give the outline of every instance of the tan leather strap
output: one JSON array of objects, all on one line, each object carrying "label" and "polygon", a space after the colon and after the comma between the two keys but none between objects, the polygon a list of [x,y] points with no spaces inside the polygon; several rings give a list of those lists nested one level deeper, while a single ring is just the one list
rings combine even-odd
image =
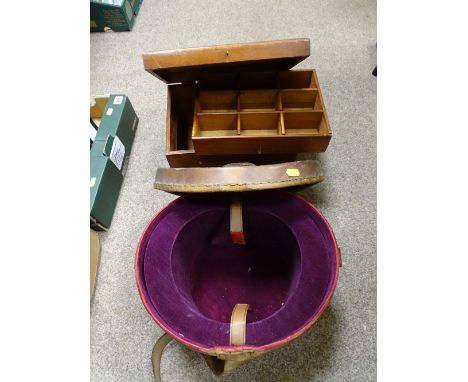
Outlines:
[{"label": "tan leather strap", "polygon": [[165,348],[173,339],[166,333],[160,337],[156,342],[153,348],[152,355],[152,362],[154,378],[154,382],[161,382],[160,367],[161,362],[162,354]]},{"label": "tan leather strap", "polygon": [[234,355],[225,357],[224,366],[224,373],[229,373],[247,362],[251,360],[256,357],[251,353],[241,353]]},{"label": "tan leather strap", "polygon": [[241,165],[237,166],[194,168],[159,168],[157,172],[154,187],[164,191],[179,193],[196,192],[237,192],[283,188],[297,186],[303,186],[318,183],[324,179],[319,162],[314,160],[304,160],[277,164],[254,166]]},{"label": "tan leather strap", "polygon": [[245,244],[245,241],[243,229],[242,204],[241,198],[239,194],[234,194],[231,199],[230,210],[230,234],[233,242],[237,244]]},{"label": "tan leather strap", "polygon": [[236,304],[232,312],[231,318],[230,329],[230,345],[244,345],[246,340],[246,318],[249,307],[249,304]]}]

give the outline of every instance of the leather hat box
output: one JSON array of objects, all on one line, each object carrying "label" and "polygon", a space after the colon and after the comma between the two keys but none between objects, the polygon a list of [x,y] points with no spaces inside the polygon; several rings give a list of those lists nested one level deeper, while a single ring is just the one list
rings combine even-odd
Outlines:
[{"label": "leather hat box", "polygon": [[[308,40],[301,39],[185,50],[144,55],[146,70],[152,65],[155,74],[169,82],[198,81],[168,86],[167,158],[171,168],[158,168],[154,185],[157,189],[182,195],[160,211],[149,223],[142,234],[135,256],[135,272],[138,290],[146,310],[165,333],[155,344],[152,357],[155,380],[160,382],[160,366],[162,351],[172,339],[202,354],[212,371],[218,375],[231,370],[254,358],[285,345],[307,331],[319,319],[331,300],[338,278],[341,256],[334,234],[327,220],[313,204],[292,192],[286,191],[319,183],[324,179],[319,162],[315,160],[294,161],[299,152],[313,152],[325,150],[331,135],[315,71],[288,71],[289,66],[308,55]],[[226,133],[222,119],[227,115],[233,115],[243,128],[250,129],[242,122],[254,115],[259,124],[258,135]],[[196,138],[225,138],[234,142],[224,147],[222,140],[216,144],[222,147],[214,152],[195,144]],[[304,134],[282,134],[282,129],[288,130],[289,112],[298,114]],[[206,115],[219,117],[207,131],[220,132],[213,135],[196,135],[202,130],[199,118]],[[232,78],[224,70],[245,68],[259,70],[257,77],[237,70]],[[270,126],[270,113],[278,116],[278,131],[264,133]],[[288,146],[288,150],[275,150],[277,143],[268,144],[271,137]],[[319,124],[309,121],[308,113],[321,116]],[[272,150],[268,153],[249,150],[256,145]],[[164,69],[178,56],[179,68]],[[260,88],[249,94],[242,89],[252,87]],[[231,112],[229,108],[240,103],[241,107]],[[296,97],[294,87],[304,93]],[[253,137],[259,139],[252,143],[244,143]],[[224,63],[210,64],[216,58]],[[273,83],[288,85],[274,88]],[[188,71],[187,65],[197,63]],[[264,112],[263,107],[276,110]],[[219,74],[220,81],[213,80]],[[277,70],[271,71],[272,63]]]},{"label": "leather hat box", "polygon": [[331,138],[331,131],[317,76],[315,70],[289,70],[310,55],[310,42],[307,38],[242,44],[238,44],[147,53],[143,54],[144,66],[146,70],[168,84],[166,142],[166,157],[172,167],[210,166],[226,164],[241,157],[255,164],[290,161],[295,159],[295,153],[325,151]]}]

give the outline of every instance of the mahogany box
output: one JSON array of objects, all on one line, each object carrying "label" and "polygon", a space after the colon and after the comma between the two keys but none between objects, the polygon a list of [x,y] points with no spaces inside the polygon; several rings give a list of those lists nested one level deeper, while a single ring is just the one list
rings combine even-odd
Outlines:
[{"label": "mahogany box", "polygon": [[171,167],[217,166],[232,162],[241,158],[255,164],[276,163],[294,160],[297,153],[306,152],[322,152],[326,150],[332,135],[324,102],[315,70],[290,70],[310,55],[310,39],[292,39],[164,51],[143,54],[144,68],[149,72],[168,84],[166,142],[166,156]]}]

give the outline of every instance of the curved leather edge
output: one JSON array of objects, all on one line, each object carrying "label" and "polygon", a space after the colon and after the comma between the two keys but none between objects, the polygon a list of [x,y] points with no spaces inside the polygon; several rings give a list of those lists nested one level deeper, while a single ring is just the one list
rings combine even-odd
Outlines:
[{"label": "curved leather edge", "polygon": [[305,160],[278,164],[255,166],[239,166],[194,168],[159,168],[156,173],[154,188],[164,191],[178,193],[187,193],[194,192],[198,193],[219,192],[241,192],[292,187],[316,184],[324,180],[320,164],[317,160]]}]

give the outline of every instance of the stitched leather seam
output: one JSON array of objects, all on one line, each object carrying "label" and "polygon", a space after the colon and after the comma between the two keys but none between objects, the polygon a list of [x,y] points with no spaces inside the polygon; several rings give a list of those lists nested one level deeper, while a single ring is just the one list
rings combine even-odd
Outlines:
[{"label": "stitched leather seam", "polygon": [[272,182],[244,183],[214,183],[206,184],[194,183],[190,184],[186,183],[176,183],[156,182],[153,184],[157,185],[174,186],[197,187],[201,187],[224,186],[237,186],[260,185],[271,185],[281,183],[295,183],[301,181],[309,180],[311,181],[316,180],[323,179],[323,176],[317,176],[319,177],[305,178],[295,178],[294,180],[290,179],[286,180]]}]

